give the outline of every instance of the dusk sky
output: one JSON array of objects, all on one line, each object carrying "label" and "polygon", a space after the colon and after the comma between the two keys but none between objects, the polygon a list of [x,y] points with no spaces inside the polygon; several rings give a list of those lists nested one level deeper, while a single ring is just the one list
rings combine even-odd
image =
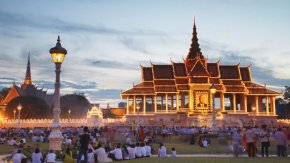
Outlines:
[{"label": "dusk sky", "polygon": [[54,65],[50,58],[49,49],[55,46],[58,34],[60,35],[62,46],[67,49],[68,53],[62,66],[61,79],[62,83],[61,94],[78,92],[85,94],[92,103],[98,102],[104,105],[108,102],[113,103],[121,101],[120,91],[130,89],[133,83],[137,84],[141,81],[140,64],[150,67],[150,59],[152,63],[170,64],[170,59],[176,62],[182,62],[182,57],[186,57],[189,50],[194,16],[196,21],[199,42],[204,56],[208,57],[210,62],[215,62],[220,58],[222,64],[240,64],[245,67],[251,63],[252,75],[255,81],[275,90],[282,91],[285,85],[290,85],[290,4],[289,0],[248,0],[238,1],[230,0],[210,1],[180,0],[176,1],[164,0],[114,0],[105,0],[101,1],[93,0],[51,0],[47,1],[27,0],[2,0],[0,5],[0,89],[11,86],[14,80],[19,84],[23,83],[29,50],[31,55],[32,81],[40,88],[48,89],[48,92],[53,93],[55,76]]}]

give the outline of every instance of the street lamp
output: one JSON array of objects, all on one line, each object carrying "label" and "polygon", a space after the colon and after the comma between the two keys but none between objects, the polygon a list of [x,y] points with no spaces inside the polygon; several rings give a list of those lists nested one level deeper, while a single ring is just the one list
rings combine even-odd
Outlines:
[{"label": "street lamp", "polygon": [[22,107],[23,106],[19,103],[17,106],[18,114],[18,128],[20,128],[20,114]]},{"label": "street lamp", "polygon": [[139,129],[140,125],[139,127],[140,123],[140,119],[139,114],[140,106],[138,103],[136,107],[137,113],[137,131],[136,140],[138,143],[139,139]]},{"label": "street lamp", "polygon": [[14,116],[14,120],[15,118],[16,110],[13,110]]},{"label": "street lamp", "polygon": [[51,55],[52,60],[55,64],[55,70],[56,76],[55,85],[54,100],[53,117],[53,121],[50,134],[48,138],[49,140],[49,149],[51,150],[55,150],[60,151],[63,138],[62,134],[60,130],[60,124],[59,122],[61,109],[60,111],[60,79],[61,65],[64,59],[66,54],[67,54],[67,50],[61,46],[60,39],[59,35],[57,41],[57,42],[55,47],[51,48],[49,52]]},{"label": "street lamp", "polygon": [[252,111],[254,116],[253,121],[254,128],[256,125],[256,112],[255,114],[256,108],[254,107],[252,107]]},{"label": "street lamp", "polygon": [[215,98],[216,88],[214,84],[213,82],[210,88],[210,92],[212,96],[212,108],[213,106],[212,111],[212,131],[217,131],[216,128],[217,130],[216,126],[217,128],[216,119],[216,113],[215,102]]},{"label": "street lamp", "polygon": [[68,110],[69,116],[69,123],[70,121],[70,116],[71,110],[70,109]]}]

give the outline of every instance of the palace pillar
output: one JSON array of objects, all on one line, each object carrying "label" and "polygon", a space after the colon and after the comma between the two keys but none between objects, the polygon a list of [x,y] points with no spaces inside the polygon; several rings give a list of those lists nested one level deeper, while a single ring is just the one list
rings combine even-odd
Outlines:
[{"label": "palace pillar", "polygon": [[266,98],[266,114],[269,115],[269,97],[268,96],[264,97]]},{"label": "palace pillar", "polygon": [[152,112],[154,108],[154,99],[151,95],[151,103],[150,112]]},{"label": "palace pillar", "polygon": [[184,108],[185,104],[185,99],[184,94],[181,94],[181,108]]},{"label": "palace pillar", "polygon": [[236,94],[232,94],[233,100],[233,108],[235,114],[236,112]]},{"label": "palace pillar", "polygon": [[134,94],[133,99],[133,114],[136,114],[136,96]]},{"label": "palace pillar", "polygon": [[256,113],[258,116],[259,112],[259,105],[258,96],[255,96],[255,103],[256,107],[255,105],[256,109]]},{"label": "palace pillar", "polygon": [[274,115],[276,115],[276,110],[275,101],[275,97],[274,96],[270,98],[273,100],[271,100],[272,102],[272,106],[273,106],[272,110]]},{"label": "palace pillar", "polygon": [[222,112],[225,112],[224,99],[224,93],[221,92],[220,95],[220,104]]},{"label": "palace pillar", "polygon": [[154,113],[158,112],[157,111],[157,95],[155,95],[154,98]]},{"label": "palace pillar", "polygon": [[129,113],[129,96],[127,96],[127,100],[126,111],[128,115]]},{"label": "palace pillar", "polygon": [[174,95],[171,95],[171,110],[174,110]]},{"label": "palace pillar", "polygon": [[166,112],[168,112],[168,94],[166,92]]},{"label": "palace pillar", "polygon": [[244,93],[243,97],[244,107],[244,112],[247,113],[247,97]]},{"label": "palace pillar", "polygon": [[143,98],[143,113],[146,114],[146,95],[144,95]]},{"label": "palace pillar", "polygon": [[164,108],[164,102],[163,104],[164,99],[163,101],[164,97],[162,93],[161,95],[161,110],[165,109]]},{"label": "palace pillar", "polygon": [[179,94],[177,92],[176,97],[176,110],[179,111]]},{"label": "palace pillar", "polygon": [[193,111],[193,91],[191,90],[189,90],[189,99],[188,97],[189,105],[189,110],[192,111]]}]

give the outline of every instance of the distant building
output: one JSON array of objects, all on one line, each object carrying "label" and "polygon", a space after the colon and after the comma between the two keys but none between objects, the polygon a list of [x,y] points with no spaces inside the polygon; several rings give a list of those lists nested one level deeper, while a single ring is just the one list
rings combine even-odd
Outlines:
[{"label": "distant building", "polygon": [[48,95],[46,90],[45,92],[42,87],[40,90],[37,86],[32,83],[31,71],[30,60],[30,55],[29,53],[28,60],[26,70],[25,78],[23,84],[20,86],[16,85],[15,82],[13,84],[6,96],[2,98],[2,101],[0,101],[0,106],[5,109],[8,103],[15,98],[21,96],[28,96],[37,97],[43,100],[49,105],[51,104],[52,99],[53,95]]},{"label": "distant building", "polygon": [[[224,125],[239,125],[260,123],[270,123],[276,120],[276,114],[275,97],[281,95],[281,93],[266,88],[266,86],[258,84],[253,81],[250,66],[241,67],[240,64],[228,65],[222,65],[219,61],[215,62],[208,62],[208,59],[204,57],[199,46],[195,24],[194,22],[191,44],[188,55],[183,61],[179,63],[172,61],[168,64],[161,65],[151,63],[151,67],[145,67],[141,65],[141,82],[128,90],[121,93],[122,99],[127,99],[126,112],[127,122],[132,123],[138,119],[140,114],[142,124],[172,124],[204,126],[204,125],[211,126],[212,122],[213,100],[218,101],[216,106],[217,112],[217,119],[219,126]],[[216,91],[215,97],[210,92],[210,87],[214,84]]]}]

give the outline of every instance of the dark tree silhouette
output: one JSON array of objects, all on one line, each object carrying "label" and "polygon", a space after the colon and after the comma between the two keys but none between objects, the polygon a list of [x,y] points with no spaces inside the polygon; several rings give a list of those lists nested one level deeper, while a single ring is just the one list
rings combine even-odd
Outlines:
[{"label": "dark tree silhouette", "polygon": [[70,117],[73,118],[86,118],[87,113],[90,108],[91,110],[91,105],[89,101],[87,100],[85,96],[74,94],[68,94],[70,95],[65,95],[61,97],[60,101],[61,109],[61,118],[68,118],[69,116],[68,110],[71,110]]},{"label": "dark tree silhouette", "polygon": [[21,114],[21,119],[40,118],[48,118],[52,117],[49,113],[49,107],[47,103],[43,100],[39,98],[30,96],[20,96],[11,100],[8,104],[5,110],[5,115],[9,118],[13,118],[14,116],[14,115],[13,111],[16,110],[16,119],[18,114],[17,105],[20,104],[22,105]]}]

